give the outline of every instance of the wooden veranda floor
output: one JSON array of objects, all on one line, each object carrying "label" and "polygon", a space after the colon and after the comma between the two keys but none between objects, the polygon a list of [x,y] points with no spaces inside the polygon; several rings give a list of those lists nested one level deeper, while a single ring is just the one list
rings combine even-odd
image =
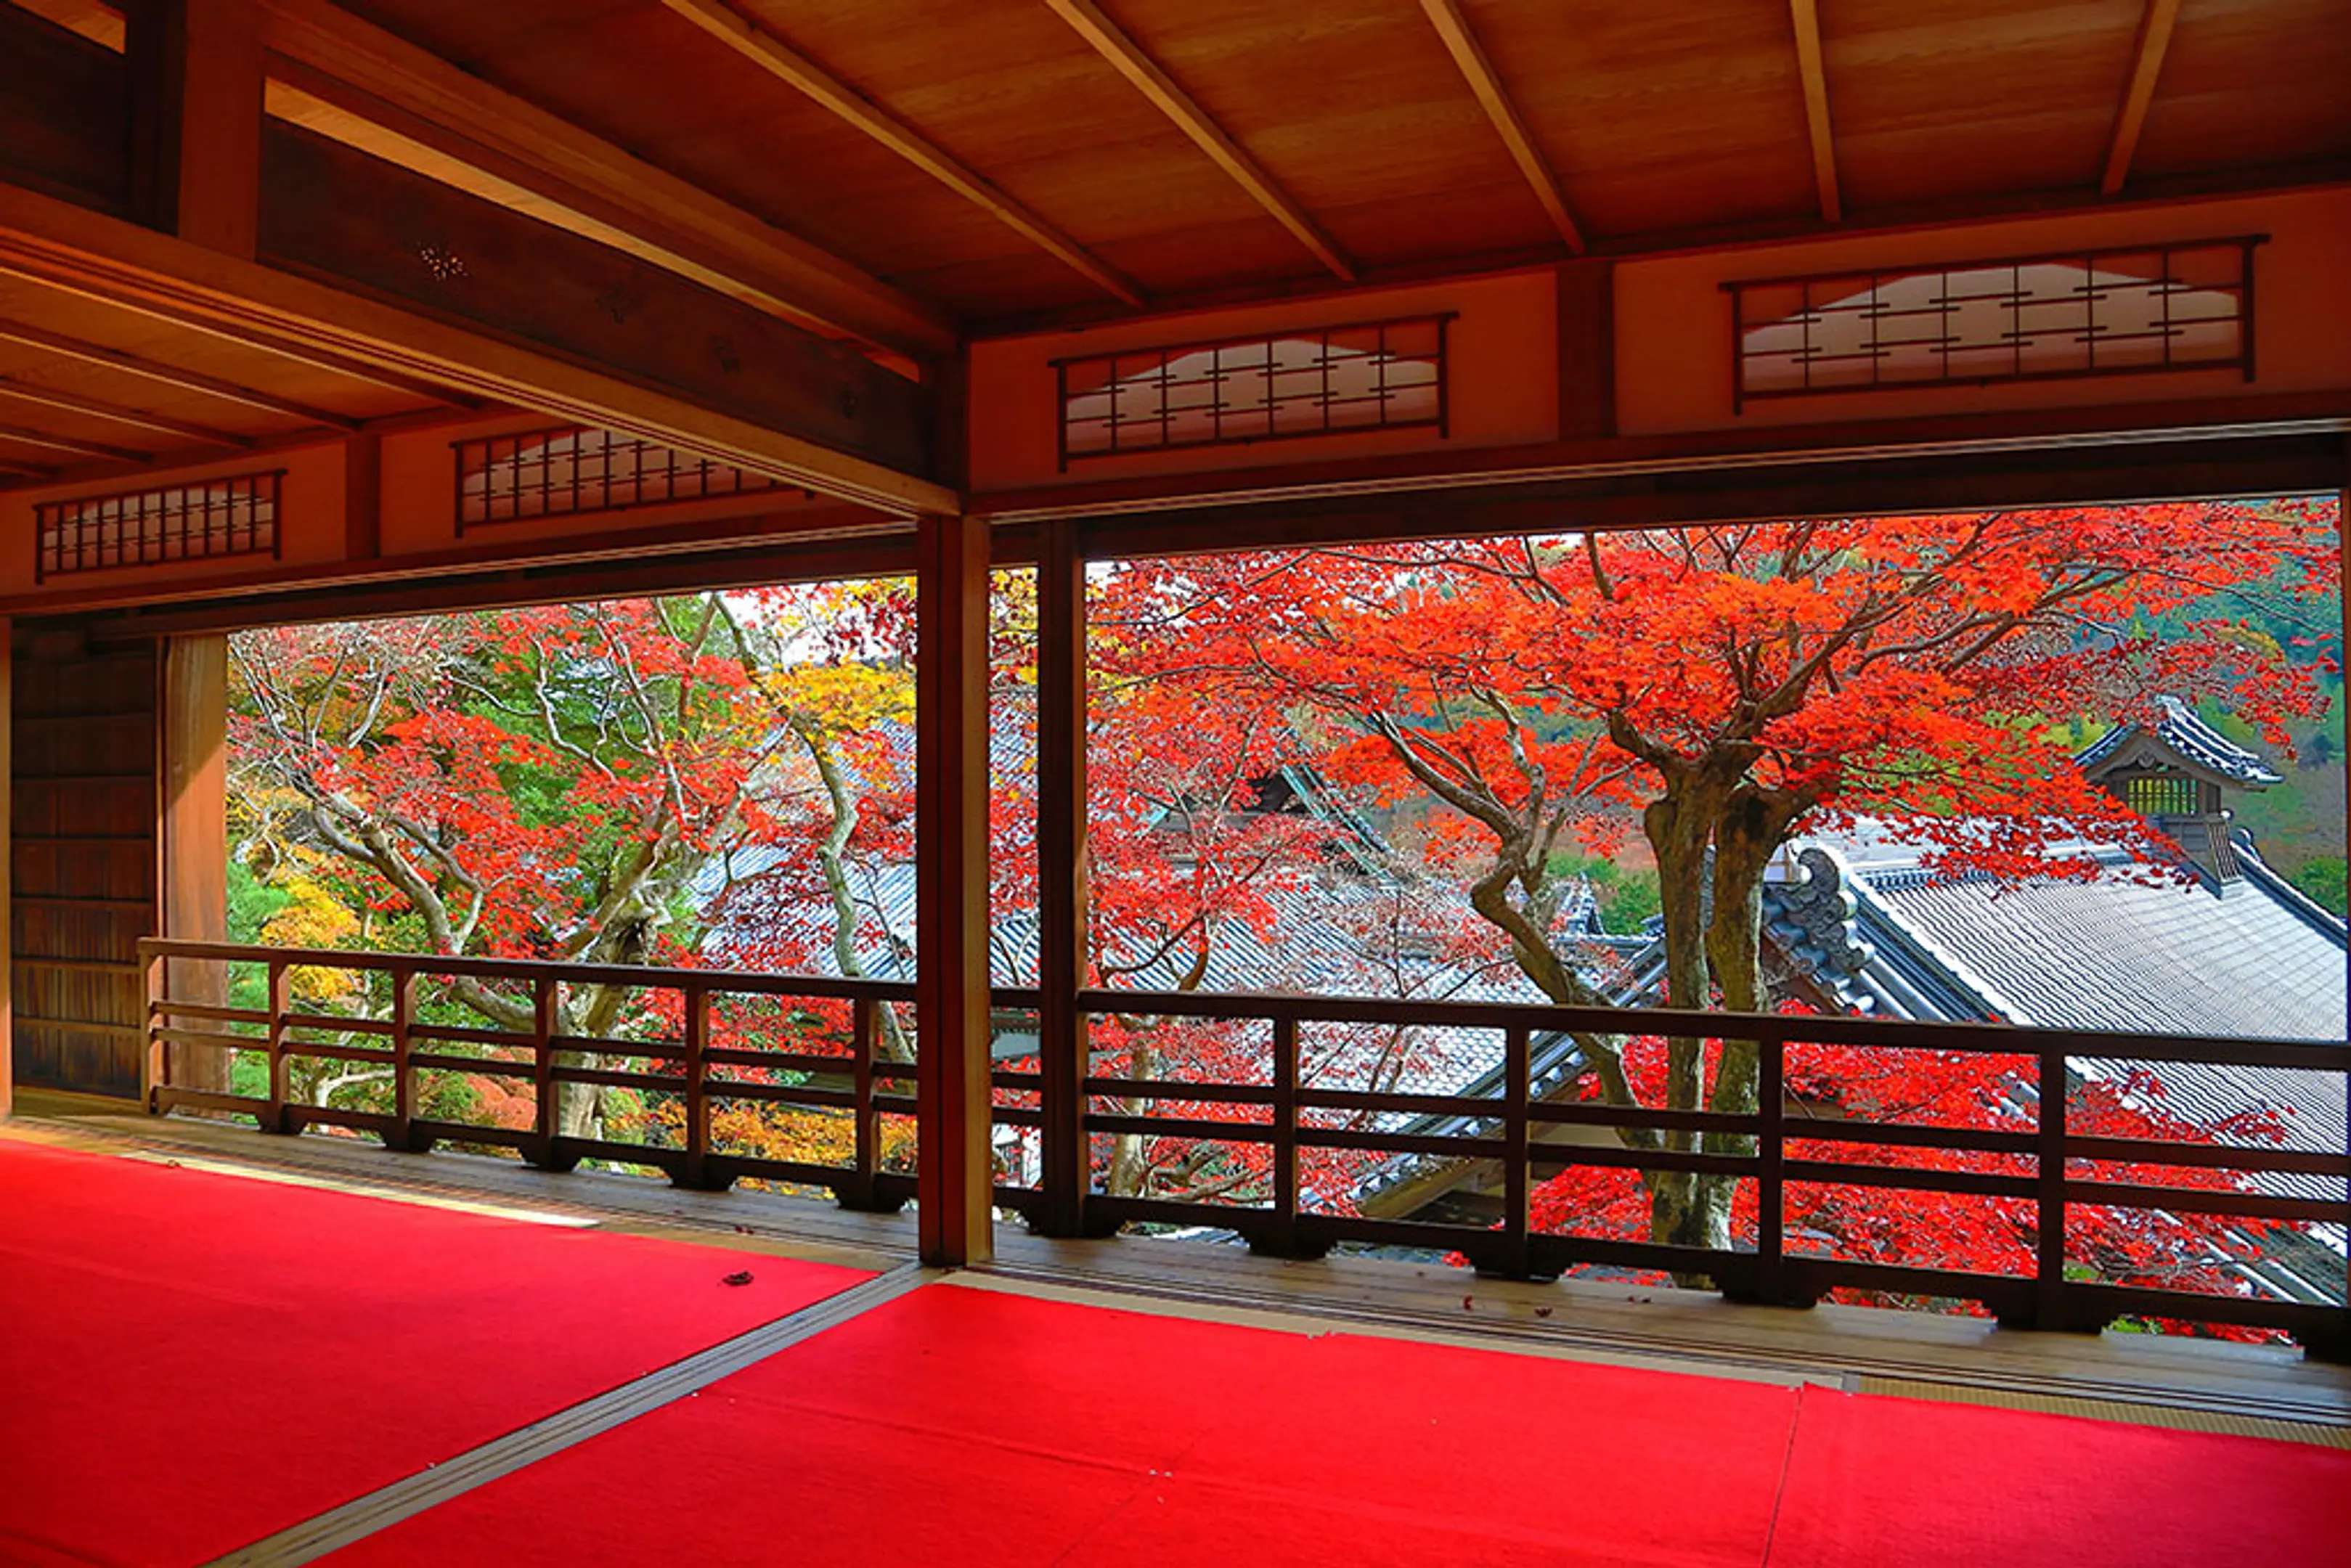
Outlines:
[{"label": "wooden veranda floor", "polygon": [[[1264,1260],[1229,1245],[1154,1239],[1048,1240],[1008,1224],[998,1228],[997,1262],[963,1274],[967,1283],[1198,1320],[1296,1328],[1305,1320],[1370,1333],[1639,1367],[1803,1380],[1846,1390],[2053,1412],[2147,1425],[2240,1433],[2351,1448],[2351,1368],[2304,1361],[2297,1352],[2206,1341],[2004,1332],[1986,1322],[1825,1305],[1804,1312],[1730,1304],[1709,1293],[1573,1281],[1541,1285],[1485,1280],[1440,1265],[1353,1256],[1309,1262]],[[119,1102],[26,1092],[0,1136],[89,1152],[155,1158],[415,1201],[566,1216],[606,1230],[888,1270],[914,1259],[912,1215],[874,1216],[769,1194],[684,1192],[659,1181],[604,1173],[550,1174],[504,1160],[452,1154],[394,1155],[369,1142],[321,1134],[273,1138],[229,1123],[147,1116]]]}]

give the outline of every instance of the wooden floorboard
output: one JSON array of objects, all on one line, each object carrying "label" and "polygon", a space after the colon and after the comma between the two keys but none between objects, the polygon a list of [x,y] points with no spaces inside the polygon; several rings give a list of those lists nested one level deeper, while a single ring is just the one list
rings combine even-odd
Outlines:
[{"label": "wooden floorboard", "polygon": [[[2176,1426],[2187,1417],[2286,1424],[2280,1436],[2312,1428],[2351,1429],[2351,1368],[2308,1362],[2289,1349],[2134,1334],[2080,1335],[2003,1331],[1982,1320],[1826,1305],[1804,1311],[1733,1305],[1710,1293],[1578,1281],[1537,1285],[1485,1280],[1446,1265],[1359,1257],[1283,1263],[1210,1242],[1133,1239],[1085,1241],[1040,1239],[1008,1223],[998,1228],[997,1261],[965,1277],[974,1284],[1180,1315],[1320,1332],[1363,1332],[1737,1377],[1813,1381],[1847,1389],[2063,1410]],[[68,1146],[226,1164],[332,1186],[521,1209],[611,1228],[885,1270],[914,1257],[914,1216],[855,1214],[820,1201],[757,1192],[685,1193],[655,1179],[588,1171],[558,1176],[485,1155],[390,1154],[371,1142],[321,1135],[274,1138],[231,1122],[147,1117],[123,1103],[27,1092],[0,1134]]]}]

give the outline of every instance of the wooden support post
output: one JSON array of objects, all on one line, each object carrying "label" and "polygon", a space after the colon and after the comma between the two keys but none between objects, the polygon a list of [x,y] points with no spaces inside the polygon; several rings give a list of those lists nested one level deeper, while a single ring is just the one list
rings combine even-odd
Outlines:
[{"label": "wooden support post", "polygon": [[1089,1021],[1078,1012],[1075,998],[1087,978],[1086,928],[1087,690],[1084,572],[1075,522],[1062,518],[1046,524],[1038,581],[1038,823],[1042,1204],[1033,1224],[1044,1235],[1082,1235],[1091,1164],[1084,1130],[1085,1084],[1091,1060]]},{"label": "wooden support post", "polygon": [[[171,638],[164,653],[161,721],[161,934],[171,939],[227,941],[226,736],[227,641],[224,634]],[[214,1046],[177,1044],[169,1047],[167,1080],[180,1088],[225,1093],[231,1088],[232,1052]],[[176,1001],[220,1007],[229,1000],[226,965],[214,960],[174,959],[166,969],[166,994]]]},{"label": "wooden support post", "polygon": [[381,436],[371,434],[349,435],[342,444],[345,466],[344,506],[345,531],[344,549],[347,559],[354,563],[376,559],[381,557]]},{"label": "wooden support post", "polygon": [[142,136],[134,178],[137,204],[152,225],[212,249],[248,259],[255,255],[258,224],[264,78],[261,19],[256,0],[152,0],[130,11],[127,42]]},{"label": "wooden support post", "polygon": [[925,516],[918,523],[916,728],[917,869],[918,1238],[921,1259],[935,1267],[982,1262],[992,1257],[992,1128],[988,1010],[987,834],[988,793],[987,710],[988,543],[986,522],[971,517]]}]

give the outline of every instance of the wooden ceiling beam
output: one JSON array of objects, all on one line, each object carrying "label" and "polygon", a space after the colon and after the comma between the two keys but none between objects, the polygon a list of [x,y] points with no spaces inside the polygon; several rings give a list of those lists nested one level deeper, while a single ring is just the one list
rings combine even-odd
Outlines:
[{"label": "wooden ceiling beam", "polygon": [[1806,123],[1818,199],[1823,218],[1831,225],[1842,221],[1842,203],[1836,166],[1816,0],[1790,0]]},{"label": "wooden ceiling beam", "polygon": [[255,444],[251,438],[206,426],[173,419],[125,405],[26,382],[12,376],[0,374],[0,398],[13,399],[204,444],[243,449]]},{"label": "wooden ceiling beam", "polygon": [[1541,151],[1455,0],[1422,0],[1423,8],[1552,225],[1572,254],[1583,254],[1587,246],[1568,205],[1559,178]]},{"label": "wooden ceiling beam", "polygon": [[931,303],[894,287],[847,260],[653,165],[575,124],[490,84],[325,0],[266,0],[266,42],[276,54],[308,69],[298,77],[303,91],[365,117],[376,105],[388,106],[404,118],[390,130],[562,210],[533,209],[537,215],[657,262],[670,256],[722,275],[734,285],[724,288],[814,329],[921,361],[952,352],[958,342],[955,322]]},{"label": "wooden ceiling beam", "polygon": [[183,391],[325,427],[352,432],[361,429],[362,421],[230,382],[19,322],[0,318],[0,342],[15,343],[86,363],[99,365]]},{"label": "wooden ceiling beam", "polygon": [[719,0],[663,0],[668,8],[776,78],[968,200],[1099,287],[1131,306],[1143,307],[1147,298],[1139,286],[1032,211],[771,32]]},{"label": "wooden ceiling beam", "polygon": [[59,471],[53,468],[7,460],[0,460],[0,476],[43,481],[57,478]]},{"label": "wooden ceiling beam", "polygon": [[2110,197],[2118,194],[2125,184],[2179,11],[2181,0],[2147,0],[2135,45],[2131,69],[2126,84],[2100,184],[2100,194]]},{"label": "wooden ceiling beam", "polygon": [[154,454],[69,437],[45,431],[0,423],[0,439],[19,444],[29,445],[86,458],[144,464],[152,460]]},{"label": "wooden ceiling beam", "polygon": [[1091,0],[1046,0],[1047,5],[1220,167],[1335,276],[1348,283],[1357,280],[1357,268],[1312,219],[1173,78]]},{"label": "wooden ceiling beam", "polygon": [[[153,311],[149,313],[189,329],[264,350],[293,361],[420,401],[468,412],[480,408],[480,400],[432,379],[412,375],[387,366],[256,327],[228,332],[203,319]],[[108,296],[87,288],[72,267],[59,267],[35,256],[8,256],[0,246],[0,277],[13,277],[86,298],[110,303]]]},{"label": "wooden ceiling beam", "polygon": [[893,516],[958,513],[961,497],[946,486],[657,388],[341,287],[233,257],[22,188],[0,183],[0,271],[25,274],[114,308],[276,352],[364,363],[388,375],[460,390],[461,393],[643,437]]}]

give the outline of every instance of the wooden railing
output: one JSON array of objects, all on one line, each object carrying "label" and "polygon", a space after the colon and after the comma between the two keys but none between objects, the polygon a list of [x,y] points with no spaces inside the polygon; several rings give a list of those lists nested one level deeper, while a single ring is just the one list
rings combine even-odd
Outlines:
[{"label": "wooden railing", "polygon": [[[1219,1228],[1278,1256],[1315,1257],[1341,1241],[1456,1250],[1487,1273],[1542,1279],[1586,1263],[1707,1276],[1735,1299],[1807,1305],[1835,1287],[1977,1301],[2011,1324],[2089,1331],[2122,1316],[2171,1317],[2288,1331],[2321,1354],[2351,1353],[2351,1307],[2113,1284],[2066,1277],[2068,1212],[2085,1205],[2351,1227],[2351,1147],[2327,1152],[2083,1135],[2065,1123],[2069,1059],[2299,1069],[2345,1081],[2351,1046],[2331,1041],[2260,1041],[1836,1018],[1122,990],[1079,992],[1081,1024],[1095,1015],[1262,1023],[1271,1031],[1265,1082],[1126,1078],[1092,1071],[1080,1080],[1076,1170],[999,1174],[997,1203],[1061,1227],[1047,1195],[1058,1186],[1082,1194],[1079,1228],[1097,1235],[1134,1222]],[[881,1168],[880,1117],[915,1114],[919,1063],[883,1055],[882,1009],[911,1007],[913,985],[810,976],[325,951],[152,939],[140,944],[148,976],[152,1106],[247,1113],[272,1132],[327,1124],[376,1134],[395,1148],[427,1149],[437,1141],[503,1145],[551,1169],[593,1158],[661,1168],[681,1184],[709,1188],[755,1177],[827,1187],[850,1207],[895,1207],[914,1193],[913,1174]],[[2029,1276],[1886,1264],[1789,1249],[1786,1217],[1789,1183],[1875,1187],[2032,1202],[2039,1247]],[[2035,1064],[2017,1098],[2037,1101],[2031,1127],[1789,1119],[1784,1086],[1790,1050],[1809,1044],[1998,1056]],[[1530,1210],[1535,1183],[1569,1166],[1727,1174],[1756,1184],[1754,1247],[1717,1249],[1536,1229]],[[1621,1106],[1536,1092],[1536,1044],[1578,1034],[1666,1036],[1754,1043],[1758,1055],[1757,1110],[1749,1114]],[[1300,1154],[1311,1148],[1496,1164],[1504,1186],[1500,1223],[1490,1228],[1319,1210],[1301,1199]],[[1504,1061],[1490,1094],[1439,1094],[1322,1087],[1301,1072],[1301,1030],[1317,1025],[1491,1031],[1502,1039]],[[1267,1148],[1269,1201],[1238,1203],[1102,1193],[1092,1149],[1097,1136],[1173,1137]],[[713,1146],[710,1103],[722,1098],[848,1113],[855,1120],[852,1156],[840,1166],[763,1156]],[[848,1002],[852,1019],[845,1052],[711,1042],[712,1001],[724,996]],[[554,1086],[578,1082],[678,1095],[684,1108],[676,1146],[564,1135]],[[558,987],[622,986],[681,998],[677,1039],[582,1038],[556,1030]],[[417,1074],[434,1071],[529,1081],[537,1119],[527,1130],[438,1120],[417,1113]],[[529,988],[536,1027],[525,1032],[420,1019],[417,985],[462,977]],[[2346,1185],[2328,1199],[2108,1180],[2080,1170],[2088,1161],[2305,1176]],[[377,1064],[390,1071],[390,1112],[303,1103],[288,1095],[287,1063],[304,1058]],[[165,1048],[175,1043],[261,1053],[267,1067],[266,1094],[222,1093],[164,1082]],[[354,1019],[295,1007],[288,976],[304,967],[389,976],[389,1017]],[[243,1009],[172,993],[172,960],[257,966],[266,977],[266,1006]],[[1038,1130],[1054,1115],[1050,1072],[1000,1065],[992,1073],[998,1128]],[[1999,1156],[2001,1168],[1956,1170],[1813,1157],[1805,1145]],[[1711,1149],[1547,1142],[1544,1131],[1566,1126],[1714,1134]],[[1039,1009],[1035,988],[996,989],[999,1012]],[[1164,1104],[1234,1106],[1241,1120],[1161,1113]],[[598,1055],[658,1063],[658,1071],[588,1065]],[[451,1054],[451,1044],[508,1053],[502,1057]],[[1454,1120],[1470,1131],[1424,1130]]]},{"label": "wooden railing", "polygon": [[[1980,1301],[2011,1325],[2094,1331],[2124,1315],[2167,1317],[2280,1329],[2336,1357],[2351,1350],[2351,1310],[2340,1306],[2069,1280],[2065,1245],[2068,1211],[2087,1205],[2351,1227],[2351,1201],[2095,1179],[2073,1172],[2084,1162],[2117,1162],[2351,1180],[2351,1148],[2328,1152],[2081,1135],[2066,1128],[2068,1059],[2262,1066],[2331,1074],[2341,1093],[2351,1048],[2333,1041],[2255,1041],[1845,1018],[1123,991],[1081,991],[1080,1013],[1266,1023],[1271,1030],[1270,1082],[1252,1084],[1086,1077],[1085,1133],[1192,1138],[1270,1146],[1271,1202],[1259,1206],[1093,1195],[1084,1201],[1092,1221],[1152,1221],[1232,1229],[1262,1252],[1312,1257],[1339,1240],[1458,1251],[1484,1271],[1517,1278],[1554,1276],[1582,1263],[1708,1276],[1734,1299],[1804,1305],[1838,1287]],[[2029,1277],[1893,1265],[1789,1250],[1785,1196],[1792,1181],[2032,1201],[2037,1209],[2037,1266]],[[2034,1124],[2029,1130],[1788,1118],[1783,1087],[1790,1047],[1813,1044],[2011,1057],[2033,1062]],[[1728,1174],[1756,1183],[1757,1239],[1753,1250],[1698,1249],[1614,1238],[1537,1232],[1530,1200],[1539,1172],[1575,1166]],[[1573,1034],[1752,1041],[1758,1050],[1757,1111],[1743,1115],[1538,1098],[1532,1076],[1533,1041]],[[1499,1163],[1504,1185],[1501,1222],[1493,1228],[1310,1210],[1301,1203],[1299,1153],[1315,1147]],[[1301,1081],[1301,1027],[1317,1024],[1489,1030],[1502,1037],[1504,1065],[1494,1095],[1438,1095],[1319,1088]],[[1949,1170],[1791,1155],[1791,1144],[2005,1155],[2008,1170]],[[1541,1142],[1540,1130],[1568,1125],[1719,1134],[1714,1151]],[[1266,1120],[1234,1121],[1101,1110],[1102,1103],[1217,1103],[1262,1108]],[[1491,1131],[1420,1132],[1365,1124],[1373,1118],[1426,1123],[1459,1119]],[[1348,1113],[1349,1126],[1316,1124],[1314,1112]],[[1717,1152],[1730,1139],[1749,1152]],[[2349,1286],[2337,1262],[2335,1291]]]},{"label": "wooden railing", "polygon": [[[882,1009],[912,1007],[912,984],[728,971],[303,949],[151,938],[139,945],[147,973],[150,1110],[183,1108],[251,1113],[265,1131],[292,1134],[315,1124],[374,1133],[392,1147],[422,1152],[443,1141],[510,1147],[541,1168],[569,1169],[584,1157],[659,1168],[683,1186],[716,1189],[746,1177],[825,1186],[850,1207],[897,1207],[914,1194],[914,1174],[883,1168],[881,1117],[914,1114],[916,1064],[882,1054]],[[848,1161],[833,1165],[738,1152],[713,1145],[712,1102],[731,1100],[847,1113],[853,1122]],[[848,1003],[851,1021],[846,1051],[812,1051],[712,1042],[712,1003],[722,997]],[[679,1096],[684,1116],[674,1145],[566,1134],[559,1123],[559,1086],[578,1083]],[[678,997],[680,1027],[674,1038],[651,1040],[574,1035],[559,1030],[559,987],[617,987]],[[418,1113],[419,1074],[439,1071],[529,1084],[535,1119],[528,1129],[433,1118]],[[419,1016],[419,983],[461,977],[528,988],[534,1027],[526,1030],[432,1022]],[[367,1064],[387,1070],[392,1104],[388,1112],[306,1103],[289,1094],[288,1064],[299,1059]],[[166,1081],[167,1047],[176,1045],[255,1052],[266,1062],[267,1092],[256,1095],[185,1087]],[[288,977],[304,968],[388,977],[388,1017],[350,1017],[297,1007]],[[266,1006],[245,1009],[192,996],[171,985],[174,967],[253,965],[266,976]],[[598,1057],[658,1063],[657,1071],[593,1064]],[[455,1054],[452,1044],[504,1055]]]}]

